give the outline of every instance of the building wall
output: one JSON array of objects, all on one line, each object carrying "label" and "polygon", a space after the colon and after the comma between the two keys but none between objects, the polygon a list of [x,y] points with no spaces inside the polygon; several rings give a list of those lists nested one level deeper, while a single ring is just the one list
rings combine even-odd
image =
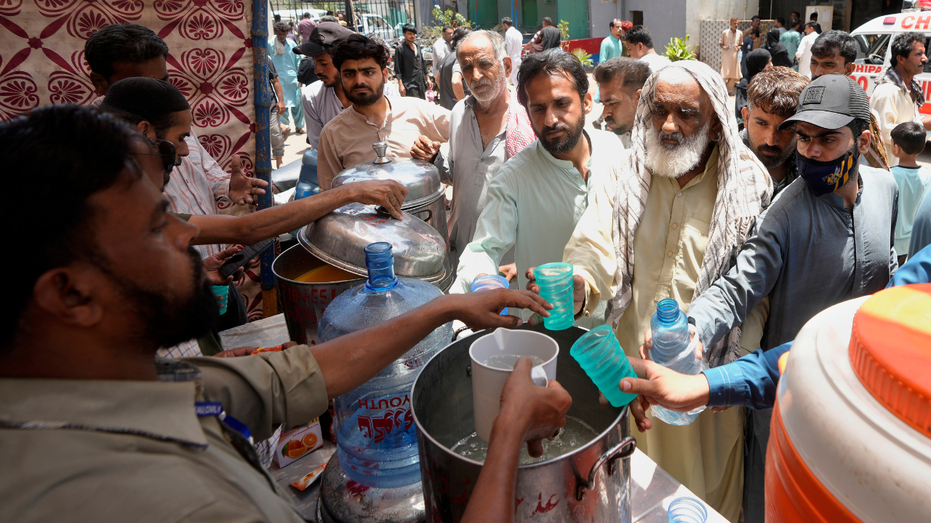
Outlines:
[{"label": "building wall", "polygon": [[[622,20],[632,20],[631,11],[641,11],[643,15],[643,25],[649,30],[652,35],[656,52],[662,54],[666,45],[672,37],[682,37],[686,34],[688,5],[697,0],[647,0],[617,0],[625,3]],[[698,28],[696,23],[695,34],[697,40]]]},{"label": "building wall", "polygon": [[759,13],[760,0],[686,0],[686,13],[687,19],[684,30],[684,34],[690,35],[690,43],[695,44],[699,43],[702,20],[728,20],[733,17],[743,20],[749,20],[755,15],[759,15],[765,18],[769,17]]},{"label": "building wall", "polygon": [[624,16],[623,0],[603,2],[602,0],[589,0],[590,11],[589,16],[589,30],[591,37],[605,38],[610,34],[609,25],[612,20],[617,19],[631,19]]}]

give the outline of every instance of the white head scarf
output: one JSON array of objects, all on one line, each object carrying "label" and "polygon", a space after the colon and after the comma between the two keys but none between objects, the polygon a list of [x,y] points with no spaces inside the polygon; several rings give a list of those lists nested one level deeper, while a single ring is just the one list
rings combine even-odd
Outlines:
[{"label": "white head scarf", "polygon": [[[644,164],[647,132],[654,132],[651,116],[651,103],[657,79],[667,67],[681,68],[695,79],[700,87],[708,96],[722,128],[717,139],[718,154],[717,177],[718,191],[713,209],[707,244],[699,272],[693,299],[698,296],[733,265],[739,248],[748,237],[757,217],[769,204],[772,194],[772,182],[766,169],[740,139],[732,105],[728,100],[726,87],[720,74],[705,64],[697,61],[678,61],[659,70],[650,77],[643,86],[631,135],[631,149],[614,168],[616,187],[613,227],[614,248],[618,261],[616,279],[618,286],[615,296],[608,304],[605,320],[616,329],[621,316],[630,304],[632,297],[632,280],[634,272],[634,238],[641,221],[650,187],[652,176]],[[736,359],[740,330],[735,328],[724,342],[705,349],[705,362],[713,367]]]}]

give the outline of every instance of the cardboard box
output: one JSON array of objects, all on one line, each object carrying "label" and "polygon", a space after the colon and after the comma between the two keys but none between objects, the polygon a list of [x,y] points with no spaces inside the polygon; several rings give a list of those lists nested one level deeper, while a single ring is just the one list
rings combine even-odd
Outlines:
[{"label": "cardboard box", "polygon": [[307,425],[299,427],[281,435],[279,442],[275,450],[274,457],[275,461],[279,467],[283,467],[304,456],[316,449],[322,446],[322,436],[319,419],[316,419]]}]

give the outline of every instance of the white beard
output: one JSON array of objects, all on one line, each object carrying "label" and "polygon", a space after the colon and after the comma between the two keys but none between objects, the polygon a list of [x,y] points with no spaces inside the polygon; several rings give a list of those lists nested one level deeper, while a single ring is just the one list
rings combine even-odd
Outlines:
[{"label": "white beard", "polygon": [[660,135],[669,136],[662,132],[651,128],[647,133],[645,166],[653,175],[670,178],[677,178],[685,174],[697,166],[710,141],[710,124],[706,124],[700,131],[685,139],[676,133],[670,137],[679,138],[680,143],[676,146],[663,143]]},{"label": "white beard", "polygon": [[276,37],[274,39],[274,50],[276,55],[281,55],[285,53],[285,47],[283,43]]}]

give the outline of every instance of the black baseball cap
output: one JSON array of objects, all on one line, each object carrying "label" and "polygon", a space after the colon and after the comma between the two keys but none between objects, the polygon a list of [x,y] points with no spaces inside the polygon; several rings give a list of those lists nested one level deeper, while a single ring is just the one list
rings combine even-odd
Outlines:
[{"label": "black baseball cap", "polygon": [[318,56],[329,51],[334,46],[346,38],[355,33],[338,23],[330,22],[319,22],[309,37],[308,41],[292,49],[293,53],[313,57]]},{"label": "black baseball cap", "polygon": [[829,74],[820,77],[810,83],[801,93],[797,113],[777,126],[780,131],[795,122],[805,122],[826,129],[838,129],[847,125],[856,118],[868,123],[870,122],[869,100],[866,93],[859,84],[847,76],[839,74]]}]

